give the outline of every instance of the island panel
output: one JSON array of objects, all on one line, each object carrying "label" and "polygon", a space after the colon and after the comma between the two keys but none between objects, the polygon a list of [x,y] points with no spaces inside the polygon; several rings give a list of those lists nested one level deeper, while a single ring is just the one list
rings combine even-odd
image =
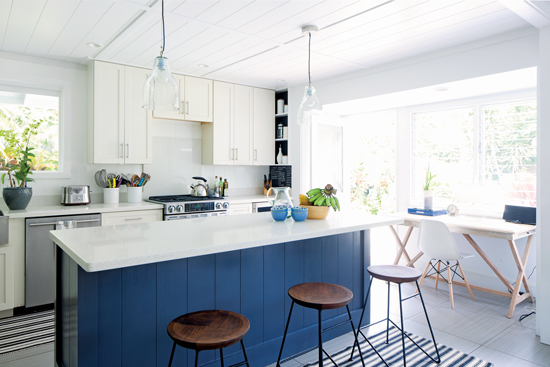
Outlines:
[{"label": "island panel", "polygon": [[[296,284],[312,281],[328,281],[344,285],[354,292],[354,300],[350,305],[355,322],[358,322],[365,293],[365,274],[369,261],[369,236],[367,231],[362,231],[201,256],[97,272],[86,272],[58,247],[57,258],[58,283],[64,284],[58,290],[56,305],[56,327],[57,337],[55,357],[58,366],[167,366],[172,345],[166,331],[167,324],[178,315],[202,309],[227,309],[242,313],[250,320],[251,329],[244,339],[251,365],[263,366],[276,362],[290,305],[287,289]],[[283,358],[316,345],[317,337],[316,311],[296,306],[293,314]],[[173,365],[192,366],[194,362],[194,353],[177,347]],[[200,365],[219,367],[219,352],[200,352]],[[225,365],[242,361],[239,345],[224,349]],[[344,313],[323,311],[323,319],[332,318],[324,327],[343,321],[348,317]],[[350,331],[349,325],[343,325],[322,335],[327,340]]]}]

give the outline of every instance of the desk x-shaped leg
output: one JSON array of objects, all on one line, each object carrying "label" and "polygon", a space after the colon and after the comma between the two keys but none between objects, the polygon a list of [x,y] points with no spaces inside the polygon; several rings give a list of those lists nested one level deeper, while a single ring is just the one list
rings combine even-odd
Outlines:
[{"label": "desk x-shaped leg", "polygon": [[393,226],[389,226],[389,227],[393,234],[397,244],[400,247],[393,263],[393,265],[397,265],[399,262],[400,258],[404,255],[408,263],[407,266],[409,266],[414,267],[413,263],[417,260],[413,261],[412,261],[410,257],[405,248],[407,244],[413,229],[413,227],[409,227],[404,238],[403,243],[400,239],[394,227]]}]

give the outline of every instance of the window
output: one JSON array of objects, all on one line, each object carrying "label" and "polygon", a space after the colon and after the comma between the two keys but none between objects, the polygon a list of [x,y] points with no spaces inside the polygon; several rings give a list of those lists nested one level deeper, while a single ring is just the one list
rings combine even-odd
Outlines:
[{"label": "window", "polygon": [[[58,171],[59,167],[59,145],[60,141],[59,137],[60,133],[59,124],[59,97],[55,96],[24,93],[0,90],[0,130],[9,130],[20,133],[31,123],[42,120],[38,134],[31,139],[30,144],[34,148],[33,153],[35,156],[32,160],[32,171]],[[8,157],[2,157],[5,159],[0,159],[0,170],[5,170],[3,164]],[[5,142],[0,138],[0,152],[2,152],[4,147]]]},{"label": "window", "polygon": [[434,193],[435,199],[434,206],[445,207],[450,203],[457,203],[462,208],[493,211],[502,210],[504,204],[536,206],[536,145],[537,111],[535,99],[521,101],[484,104],[435,111],[417,112],[412,115],[412,180],[411,191],[412,202],[416,205],[422,204],[422,189],[428,167],[436,175]]}]

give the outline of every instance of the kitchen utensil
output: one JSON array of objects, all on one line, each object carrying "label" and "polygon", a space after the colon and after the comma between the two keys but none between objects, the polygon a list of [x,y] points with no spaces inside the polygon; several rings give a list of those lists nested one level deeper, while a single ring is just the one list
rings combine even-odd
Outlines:
[{"label": "kitchen utensil", "polygon": [[85,205],[90,203],[90,187],[87,185],[72,185],[68,186],[62,187],[61,198],[61,205]]},{"label": "kitchen utensil", "polygon": [[108,187],[107,176],[106,170],[105,169],[101,169],[103,170],[100,170],[100,181],[102,184],[102,186],[100,187],[106,188]]},{"label": "kitchen utensil", "polygon": [[200,183],[190,185],[191,189],[192,189],[191,196],[202,196],[206,197],[208,194],[209,187],[205,178],[201,177],[193,177],[193,179],[203,181],[204,183],[198,182]]},{"label": "kitchen utensil", "polygon": [[[290,187],[280,187],[276,188],[272,187],[268,190],[266,197],[268,202],[273,206],[284,205],[289,208],[293,206],[292,201],[289,195]],[[270,199],[269,194],[273,190],[275,194],[275,199]],[[290,209],[288,211],[288,217],[291,217]]]},{"label": "kitchen utensil", "polygon": [[97,186],[102,187],[103,183],[101,181],[100,176],[101,172],[99,171],[98,170],[95,174],[94,179],[95,177],[95,181],[97,185]]}]

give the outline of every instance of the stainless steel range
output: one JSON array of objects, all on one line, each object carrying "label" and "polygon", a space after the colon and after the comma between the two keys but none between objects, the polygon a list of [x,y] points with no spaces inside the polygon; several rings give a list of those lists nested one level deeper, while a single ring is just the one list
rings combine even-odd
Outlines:
[{"label": "stainless steel range", "polygon": [[229,203],[226,199],[217,197],[206,197],[186,195],[172,195],[168,196],[150,196],[147,201],[156,203],[160,203],[164,205],[164,221],[213,216],[220,216],[227,215],[229,208]]}]

